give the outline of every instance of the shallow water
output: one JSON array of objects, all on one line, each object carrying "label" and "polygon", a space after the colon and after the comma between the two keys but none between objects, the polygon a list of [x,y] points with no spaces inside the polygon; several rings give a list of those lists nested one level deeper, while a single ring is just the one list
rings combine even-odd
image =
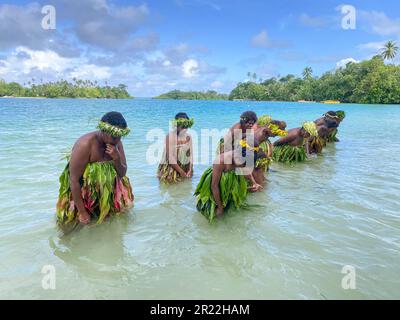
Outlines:
[{"label": "shallow water", "polygon": [[[248,211],[234,212],[212,226],[195,210],[194,188],[207,164],[196,165],[194,179],[169,188],[160,186],[155,175],[156,165],[146,163],[145,151],[152,141],[146,141],[145,135],[153,126],[168,130],[168,120],[179,111],[185,111],[196,120],[194,131],[203,128],[226,128],[237,120],[241,112],[249,109],[288,121],[288,127],[298,126],[302,121],[316,118],[333,107],[319,104],[184,101],[161,101],[140,99],[129,101],[78,100],[0,99],[0,298],[55,298],[212,299],[216,298],[255,299],[278,298],[301,299],[347,299],[400,298],[400,152],[400,142],[396,134],[400,129],[400,106],[341,105],[348,115],[340,128],[339,136],[341,142],[326,148],[322,156],[292,167],[276,164],[268,175],[268,185],[262,193],[249,196],[249,203],[263,205]],[[55,227],[55,204],[58,193],[58,177],[65,164],[61,157],[80,135],[92,130],[103,113],[111,110],[122,111],[134,133],[123,140],[129,168],[127,173],[133,183],[136,207],[126,216],[116,218],[99,226],[91,226],[61,238]],[[46,265],[54,265],[56,272],[56,290],[42,289],[42,268]],[[356,269],[356,290],[342,289],[342,269],[347,264]]]}]

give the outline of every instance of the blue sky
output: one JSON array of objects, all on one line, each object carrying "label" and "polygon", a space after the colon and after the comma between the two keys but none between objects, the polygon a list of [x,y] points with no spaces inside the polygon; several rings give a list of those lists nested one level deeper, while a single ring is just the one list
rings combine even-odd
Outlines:
[{"label": "blue sky", "polygon": [[[150,0],[146,1],[110,0],[51,0],[31,2],[32,1],[0,1],[0,79],[25,83],[31,79],[47,81],[76,78],[96,80],[101,83],[117,84],[121,82],[127,84],[130,92],[136,96],[153,96],[172,89],[193,90],[215,90],[228,93],[239,81],[247,81],[247,72],[254,72],[262,79],[290,74],[300,75],[305,66],[311,66],[317,76],[347,61],[358,61],[369,58],[378,53],[383,43],[388,40],[400,41],[400,2],[384,0],[379,1],[287,0],[274,1],[248,0]],[[41,21],[45,15],[41,13],[42,7],[49,4],[56,8],[56,30],[46,30],[41,27]],[[356,11],[356,29],[344,31],[342,24],[343,15],[340,10],[343,5],[352,5]]]}]

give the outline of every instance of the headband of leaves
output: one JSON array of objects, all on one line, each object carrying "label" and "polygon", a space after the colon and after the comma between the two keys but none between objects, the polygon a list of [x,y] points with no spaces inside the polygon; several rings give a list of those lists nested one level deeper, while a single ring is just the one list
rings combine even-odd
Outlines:
[{"label": "headband of leaves", "polygon": [[339,119],[339,116],[337,115],[332,115],[328,113],[325,113],[324,116],[325,117],[333,119]]},{"label": "headband of leaves", "polygon": [[340,111],[336,111],[336,113],[339,119],[342,120],[346,117],[345,111],[339,110]]},{"label": "headband of leaves", "polygon": [[258,118],[257,124],[260,126],[267,126],[271,123],[272,119],[272,117],[268,115],[262,115],[262,116]]},{"label": "headband of leaves", "polygon": [[130,133],[130,129],[128,128],[120,128],[116,126],[114,126],[108,123],[101,121],[100,121],[97,127],[100,130],[114,137],[121,137],[126,136]]},{"label": "headband of leaves", "polygon": [[268,127],[271,131],[272,134],[277,136],[282,137],[286,136],[288,133],[287,131],[283,130],[281,130],[279,126],[275,124],[270,124]]},{"label": "headband of leaves", "polygon": [[172,120],[172,125],[176,127],[180,127],[185,129],[190,128],[194,125],[194,120],[192,117],[191,119],[179,118],[180,119],[176,119]]},{"label": "headband of leaves", "polygon": [[302,127],[303,127],[305,131],[309,133],[310,135],[314,137],[318,137],[318,133],[316,125],[314,122],[304,122]]}]

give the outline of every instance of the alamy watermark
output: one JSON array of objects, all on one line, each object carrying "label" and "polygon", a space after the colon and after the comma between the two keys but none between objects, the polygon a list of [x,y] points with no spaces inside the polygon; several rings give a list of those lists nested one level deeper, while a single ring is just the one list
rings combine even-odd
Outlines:
[{"label": "alamy watermark", "polygon": [[355,30],[356,28],[357,19],[356,14],[356,9],[354,6],[350,5],[344,5],[339,9],[341,9],[341,13],[345,16],[342,17],[341,23],[341,27],[345,30]]},{"label": "alamy watermark", "polygon": [[343,290],[355,290],[356,288],[356,271],[355,267],[350,265],[347,265],[342,268],[341,273],[346,275],[342,278],[341,285]]},{"label": "alamy watermark", "polygon": [[55,290],[56,288],[56,270],[54,265],[46,265],[42,267],[41,272],[43,275],[41,283],[42,288],[45,290]]},{"label": "alamy watermark", "polygon": [[45,30],[55,30],[56,28],[56,10],[54,6],[50,5],[46,5],[42,7],[41,13],[45,15],[42,19],[41,24],[42,28]]}]

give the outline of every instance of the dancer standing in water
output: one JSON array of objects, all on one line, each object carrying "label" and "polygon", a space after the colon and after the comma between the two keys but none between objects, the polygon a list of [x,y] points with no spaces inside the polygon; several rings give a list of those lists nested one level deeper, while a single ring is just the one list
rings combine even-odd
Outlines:
[{"label": "dancer standing in water", "polygon": [[336,130],[334,130],[331,138],[330,139],[334,141],[332,142],[337,142],[341,141],[337,138],[338,128],[340,124],[345,118],[346,116],[345,111],[341,110],[337,110],[336,113],[337,118],[335,119],[337,124]]},{"label": "dancer standing in water", "polygon": [[336,137],[338,124],[338,119],[339,119],[336,112],[334,111],[329,111],[323,115],[324,116],[320,118],[315,121],[315,123],[317,126],[324,126],[328,128],[328,136],[326,140],[328,142],[333,142],[338,141]]},{"label": "dancer standing in water", "polygon": [[301,162],[306,160],[308,155],[310,155],[309,140],[311,136],[317,137],[318,135],[317,128],[314,122],[305,122],[301,128],[297,128],[289,130],[287,136],[280,139],[273,144],[274,147],[273,152],[273,160],[275,161],[287,163]]},{"label": "dancer standing in water", "polygon": [[109,112],[103,116],[98,125],[98,131],[89,133],[78,139],[73,147],[69,161],[60,178],[60,188],[57,206],[57,224],[65,230],[74,228],[78,223],[88,224],[93,217],[99,224],[108,216],[120,213],[131,207],[134,199],[130,182],[126,176],[127,164],[121,137],[128,135],[130,131],[122,114],[118,112]]},{"label": "dancer standing in water", "polygon": [[166,137],[164,153],[157,171],[157,175],[162,182],[169,183],[173,183],[181,181],[184,178],[191,178],[193,175],[193,155],[192,138],[186,131],[193,126],[194,120],[189,118],[186,113],[178,113],[173,121],[172,121],[174,128]]},{"label": "dancer standing in water", "polygon": [[240,121],[231,127],[227,133],[224,138],[221,139],[218,147],[217,154],[219,154],[233,150],[233,146],[239,142],[245,136],[247,131],[252,129],[258,119],[256,113],[252,111],[245,111],[240,117]]},{"label": "dancer standing in water", "polygon": [[252,147],[246,141],[241,140],[238,146],[231,151],[225,152],[217,156],[212,167],[208,169],[204,172],[196,189],[195,194],[197,197],[197,209],[211,222],[217,217],[221,217],[225,211],[233,207],[237,209],[242,208],[245,202],[248,192],[256,192],[262,190],[262,186],[257,183],[252,174],[256,162],[267,156],[256,146]]},{"label": "dancer standing in water", "polygon": [[273,120],[269,115],[264,115],[259,117],[257,123],[253,126],[254,136],[255,141],[259,144],[260,150],[267,154],[265,158],[260,159],[256,162],[256,166],[253,172],[253,176],[257,183],[261,185],[264,185],[266,181],[265,175],[269,170],[272,160],[273,146],[269,138],[278,136],[282,137],[287,135],[287,131],[283,130],[286,128],[286,123],[283,121]]},{"label": "dancer standing in water", "polygon": [[326,147],[328,135],[329,135],[329,129],[325,126],[318,126],[317,129],[318,133],[317,137],[312,136],[309,138],[310,154],[321,154],[324,147]]}]

